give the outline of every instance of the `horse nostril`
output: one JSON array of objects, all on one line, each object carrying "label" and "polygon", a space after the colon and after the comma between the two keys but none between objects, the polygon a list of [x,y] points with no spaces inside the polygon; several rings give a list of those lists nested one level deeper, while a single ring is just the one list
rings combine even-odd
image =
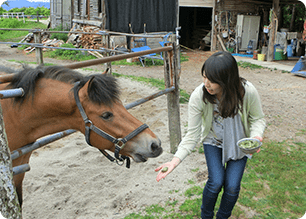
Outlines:
[{"label": "horse nostril", "polygon": [[152,142],[151,147],[151,151],[153,152],[157,152],[161,150],[161,142],[160,141],[158,142]]},{"label": "horse nostril", "polygon": [[153,152],[157,150],[159,146],[155,143],[152,143],[151,148],[151,149]]}]

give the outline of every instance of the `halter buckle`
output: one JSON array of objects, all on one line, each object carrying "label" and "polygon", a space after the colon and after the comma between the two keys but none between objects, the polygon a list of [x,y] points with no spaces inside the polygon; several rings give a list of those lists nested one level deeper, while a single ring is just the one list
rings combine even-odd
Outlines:
[{"label": "halter buckle", "polygon": [[[85,124],[85,126],[88,126],[89,126],[89,127],[93,125],[92,121],[87,118],[87,119],[84,120]],[[88,124],[89,124],[90,125],[88,125]]]}]

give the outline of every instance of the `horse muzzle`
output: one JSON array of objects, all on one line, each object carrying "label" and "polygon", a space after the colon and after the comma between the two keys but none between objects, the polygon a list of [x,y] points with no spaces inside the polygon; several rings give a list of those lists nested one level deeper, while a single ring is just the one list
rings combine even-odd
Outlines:
[{"label": "horse muzzle", "polygon": [[129,154],[135,162],[139,163],[140,162],[145,162],[149,159],[147,158],[153,158],[157,157],[161,155],[163,151],[163,149],[161,146],[161,142],[159,138],[156,138],[147,143],[147,148],[145,147],[138,148],[138,149]]}]

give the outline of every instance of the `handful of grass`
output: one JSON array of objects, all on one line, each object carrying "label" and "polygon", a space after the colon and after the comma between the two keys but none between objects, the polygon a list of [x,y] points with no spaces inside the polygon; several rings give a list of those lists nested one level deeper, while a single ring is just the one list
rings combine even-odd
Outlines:
[{"label": "handful of grass", "polygon": [[168,171],[168,167],[164,167],[161,171],[162,173],[163,171],[163,173]]},{"label": "handful of grass", "polygon": [[247,140],[243,141],[238,145],[242,148],[249,149],[254,148],[259,146],[259,142],[257,141],[250,140]]}]

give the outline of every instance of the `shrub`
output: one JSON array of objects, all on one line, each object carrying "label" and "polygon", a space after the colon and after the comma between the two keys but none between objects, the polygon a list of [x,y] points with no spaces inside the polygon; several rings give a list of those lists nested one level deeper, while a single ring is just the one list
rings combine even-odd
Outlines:
[{"label": "shrub", "polygon": [[[0,28],[19,28],[23,26],[23,22],[21,19],[20,21],[17,19],[6,19],[2,18],[1,20],[0,18]],[[2,34],[7,31],[1,30],[0,29],[0,34]]]},{"label": "shrub", "polygon": [[[55,38],[59,40],[63,40],[65,43],[68,39],[68,34],[66,33],[51,33],[50,39],[54,39]],[[49,29],[52,31],[60,31],[69,30],[66,28],[65,30],[62,25],[59,26],[53,29]]]}]

